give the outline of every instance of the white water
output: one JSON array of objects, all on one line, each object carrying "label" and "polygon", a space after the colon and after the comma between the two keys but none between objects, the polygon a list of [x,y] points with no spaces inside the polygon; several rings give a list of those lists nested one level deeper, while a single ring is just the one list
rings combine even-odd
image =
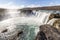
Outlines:
[{"label": "white water", "polygon": [[[33,16],[28,17],[28,16],[25,17],[25,16],[23,16],[22,17],[20,16],[21,13],[19,13],[19,11],[16,10],[12,10],[10,9],[10,10],[8,10],[8,12],[6,14],[10,16],[5,16],[5,17],[8,17],[8,19],[5,19],[6,20],[0,21],[0,32],[1,34],[0,34],[0,37],[2,35],[2,38],[5,38],[6,36],[8,38],[12,37],[13,35],[16,35],[17,32],[18,32],[17,30],[23,30],[24,33],[25,34],[21,35],[21,37],[19,37],[20,38],[20,40],[33,40],[34,39],[38,31],[39,31],[39,26],[43,24],[46,24],[49,18],[50,15],[50,13],[47,13],[47,12],[36,11],[34,12],[35,15]],[[8,31],[6,33],[1,33],[2,30],[4,30],[4,29],[8,29]],[[33,14],[32,15],[33,15]],[[23,38],[22,38],[23,37]]]}]

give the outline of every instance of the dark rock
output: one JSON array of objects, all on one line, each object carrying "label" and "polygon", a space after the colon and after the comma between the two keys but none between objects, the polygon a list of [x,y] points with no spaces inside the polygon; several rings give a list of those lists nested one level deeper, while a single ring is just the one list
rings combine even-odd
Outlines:
[{"label": "dark rock", "polygon": [[1,32],[2,33],[4,33],[8,31],[8,29],[6,29]]},{"label": "dark rock", "polygon": [[21,36],[19,35],[23,34],[23,31],[19,31],[21,32],[18,32],[17,36]]},{"label": "dark rock", "polygon": [[40,30],[37,35],[35,40],[60,40],[60,30],[59,30],[52,26],[48,25],[41,25],[40,28]]},{"label": "dark rock", "polygon": [[50,13],[49,20],[48,21],[54,18],[60,18],[60,13],[53,14],[55,13],[55,12],[51,14]]}]

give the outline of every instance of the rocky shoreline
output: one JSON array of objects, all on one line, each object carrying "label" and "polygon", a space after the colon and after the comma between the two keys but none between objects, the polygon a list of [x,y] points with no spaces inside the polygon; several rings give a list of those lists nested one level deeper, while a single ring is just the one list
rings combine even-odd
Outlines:
[{"label": "rocky shoreline", "polygon": [[40,26],[40,30],[37,35],[35,40],[60,40],[60,30],[57,29],[50,25],[45,24],[47,25],[42,25]]}]

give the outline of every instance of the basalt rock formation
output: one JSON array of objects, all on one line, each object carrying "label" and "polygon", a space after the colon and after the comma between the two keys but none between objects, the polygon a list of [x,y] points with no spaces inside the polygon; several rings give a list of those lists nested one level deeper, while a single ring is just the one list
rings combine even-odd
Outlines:
[{"label": "basalt rock formation", "polygon": [[54,18],[60,18],[60,13],[55,13],[57,14],[52,13],[49,17],[49,20],[48,21]]},{"label": "basalt rock formation", "polygon": [[60,40],[60,30],[59,30],[52,26],[45,24],[47,25],[42,25],[40,26],[40,30],[37,35],[35,40]]}]

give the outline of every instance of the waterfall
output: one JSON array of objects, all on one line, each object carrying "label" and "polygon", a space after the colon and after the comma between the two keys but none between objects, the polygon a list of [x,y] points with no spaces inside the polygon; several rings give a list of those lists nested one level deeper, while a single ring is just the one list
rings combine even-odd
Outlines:
[{"label": "waterfall", "polygon": [[40,22],[40,23],[44,24],[42,23],[46,24],[48,20],[51,13],[52,12],[44,12],[46,11],[42,12],[40,9],[40,11],[36,11],[34,12],[37,19],[38,18],[37,20],[41,21]]},{"label": "waterfall", "polygon": [[[0,36],[5,39],[10,39],[11,37],[14,38],[14,36],[18,36],[16,35],[18,33],[18,31],[21,31],[22,30],[23,31],[23,34],[22,35],[21,34],[19,38],[20,40],[34,40],[34,39],[38,31],[39,31],[39,26],[47,23],[48,20],[51,13],[47,12],[44,11],[43,13],[42,11],[33,11],[33,12],[31,12],[31,14],[30,13],[28,14],[28,12],[25,13],[25,12],[23,13],[24,15],[21,16],[22,13],[20,13],[20,11],[14,9],[8,9],[7,12],[5,13],[5,16],[3,21],[0,21]],[[8,29],[8,31],[4,33],[1,33],[2,32],[2,30]],[[9,15],[7,16],[7,15]],[[19,30],[17,31],[17,30]],[[13,35],[15,35],[13,36]],[[6,19],[5,19],[6,18]]]}]

